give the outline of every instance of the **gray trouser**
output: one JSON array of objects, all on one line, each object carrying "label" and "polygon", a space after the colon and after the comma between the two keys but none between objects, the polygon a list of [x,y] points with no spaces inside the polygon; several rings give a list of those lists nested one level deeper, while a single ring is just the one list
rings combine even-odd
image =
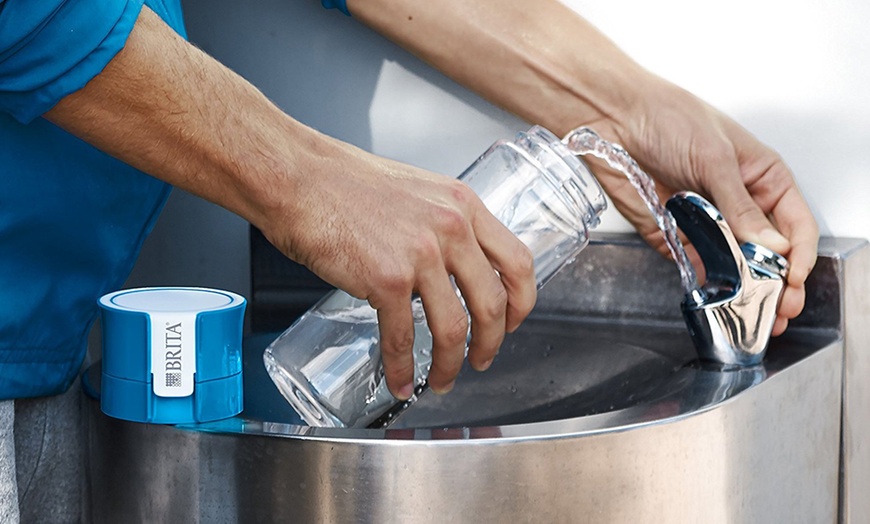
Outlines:
[{"label": "gray trouser", "polygon": [[19,523],[18,494],[16,478],[14,439],[13,433],[14,419],[14,400],[0,401],[0,523]]},{"label": "gray trouser", "polygon": [[81,409],[81,390],[77,382],[67,393],[53,397],[0,401],[0,523],[30,522],[39,523],[76,523],[81,521],[82,510],[83,444],[80,419]]}]

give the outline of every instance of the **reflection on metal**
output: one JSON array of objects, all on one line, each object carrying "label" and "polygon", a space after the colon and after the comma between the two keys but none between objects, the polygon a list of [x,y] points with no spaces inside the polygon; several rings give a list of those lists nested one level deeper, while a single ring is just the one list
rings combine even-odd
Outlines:
[{"label": "reflection on metal", "polygon": [[[620,237],[590,246],[568,270],[542,292],[534,317],[506,341],[492,368],[483,374],[464,369],[451,395],[425,397],[398,422],[403,426],[382,430],[348,430],[303,427],[266,376],[259,357],[274,333],[249,338],[246,353],[246,409],[242,417],[191,427],[146,426],[103,416],[96,401],[86,403],[90,452],[89,503],[93,522],[627,522],[832,522],[837,520],[840,464],[840,413],[844,344],[836,310],[844,291],[842,243],[830,243],[809,285],[808,313],[783,337],[775,338],[761,365],[727,372],[698,362],[673,298],[681,293],[671,265],[635,241]],[[856,411],[852,421],[867,419]],[[869,488],[853,481],[854,490]]]},{"label": "reflection on metal", "polygon": [[671,197],[667,204],[677,223],[697,251],[705,267],[706,283],[698,290],[684,299],[682,309],[693,341],[702,360],[717,362],[727,367],[753,366],[762,362],[776,317],[776,309],[785,284],[788,265],[786,259],[762,246],[749,243],[740,246],[727,223],[717,209],[697,194],[684,192]]}]

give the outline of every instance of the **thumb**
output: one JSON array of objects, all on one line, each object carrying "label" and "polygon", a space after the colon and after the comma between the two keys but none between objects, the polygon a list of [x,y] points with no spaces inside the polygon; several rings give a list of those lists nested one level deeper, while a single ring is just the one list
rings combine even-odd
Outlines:
[{"label": "thumb", "polygon": [[749,193],[740,176],[735,176],[734,173],[739,173],[739,169],[736,163],[728,167],[734,172],[729,173],[723,168],[712,179],[718,182],[707,189],[715,204],[732,229],[739,242],[751,242],[761,245],[781,254],[789,253],[790,243],[775,227]]}]

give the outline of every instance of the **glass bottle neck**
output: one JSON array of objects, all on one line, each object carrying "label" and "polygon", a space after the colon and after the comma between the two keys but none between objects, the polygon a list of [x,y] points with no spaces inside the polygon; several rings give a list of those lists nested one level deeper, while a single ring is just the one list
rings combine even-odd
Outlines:
[{"label": "glass bottle neck", "polygon": [[526,132],[518,133],[515,142],[518,147],[529,156],[531,161],[539,164],[542,175],[558,188],[567,205],[575,211],[578,218],[582,221],[585,228],[592,229],[600,223],[600,217],[607,208],[607,202],[601,187],[586,164],[569,150],[554,134],[540,126],[534,126]]}]

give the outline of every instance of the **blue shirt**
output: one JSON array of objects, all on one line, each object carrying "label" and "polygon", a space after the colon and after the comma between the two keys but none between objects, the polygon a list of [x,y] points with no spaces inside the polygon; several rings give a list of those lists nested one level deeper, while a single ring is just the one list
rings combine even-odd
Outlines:
[{"label": "blue shirt", "polygon": [[[171,187],[93,148],[40,117],[65,96],[81,88],[104,68],[124,45],[142,8],[143,0],[0,0],[0,399],[49,395],[66,391],[78,372],[86,349],[87,334],[96,317],[98,297],[123,285],[143,243],[168,195]],[[146,4],[179,33],[184,33],[180,0],[145,0]]]}]

